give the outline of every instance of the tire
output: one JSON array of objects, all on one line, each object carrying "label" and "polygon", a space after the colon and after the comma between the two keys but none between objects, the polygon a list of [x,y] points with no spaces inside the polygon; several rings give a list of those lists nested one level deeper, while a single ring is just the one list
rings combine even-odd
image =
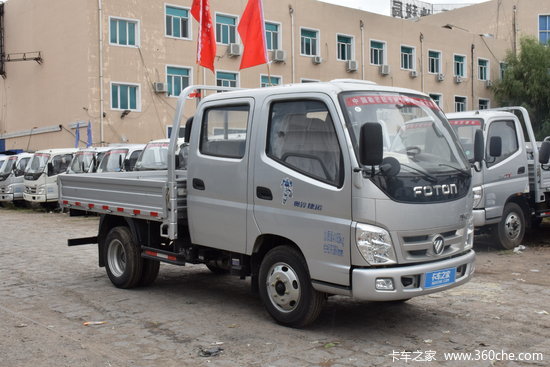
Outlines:
[{"label": "tire", "polygon": [[141,257],[140,249],[133,237],[130,231],[127,227],[120,226],[112,229],[107,236],[105,241],[104,260],[106,271],[109,278],[116,287],[126,289],[132,288],[138,285],[142,277],[143,261]]},{"label": "tire", "polygon": [[278,246],[269,251],[261,262],[258,279],[260,296],[267,311],[279,324],[292,327],[304,327],[314,322],[319,315],[326,300],[325,294],[317,291],[313,288],[305,259],[296,249],[288,246]]},{"label": "tire", "polygon": [[512,249],[521,244],[525,233],[525,225],[526,227],[525,217],[523,211],[519,205],[511,202],[505,205],[501,221],[496,226],[494,233],[494,239],[503,249]]},{"label": "tire", "polygon": [[158,275],[160,267],[160,262],[155,260],[147,259],[142,259],[143,263],[142,268],[142,272],[141,277],[138,284],[140,286],[148,286],[152,284],[156,279]]}]

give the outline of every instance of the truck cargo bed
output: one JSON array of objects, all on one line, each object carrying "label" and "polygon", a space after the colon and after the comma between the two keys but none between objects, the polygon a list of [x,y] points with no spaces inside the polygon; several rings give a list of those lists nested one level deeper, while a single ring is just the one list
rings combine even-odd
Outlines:
[{"label": "truck cargo bed", "polygon": [[[168,217],[167,194],[167,170],[160,171],[149,171],[106,173],[76,174],[63,175],[59,177],[60,205],[65,208],[106,214],[116,212],[117,215],[136,217],[157,221],[163,221]],[[178,171],[176,176],[178,191],[178,218],[186,217],[186,171]]]}]

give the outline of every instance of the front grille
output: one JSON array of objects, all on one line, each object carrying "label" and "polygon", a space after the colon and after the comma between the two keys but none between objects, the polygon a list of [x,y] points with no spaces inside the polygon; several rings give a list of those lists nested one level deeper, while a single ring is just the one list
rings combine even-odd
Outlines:
[{"label": "front grille", "polygon": [[27,186],[25,188],[25,193],[30,194],[36,194],[37,190],[35,187],[31,187]]},{"label": "front grille", "polygon": [[[435,259],[451,256],[462,251],[464,246],[464,229],[455,229],[453,230],[444,230],[438,233],[427,233],[423,234],[413,233],[410,234],[406,233],[399,234],[399,237],[401,245],[401,254],[403,262],[416,262],[431,261]],[[435,254],[433,241],[438,236],[442,236],[444,240],[444,247],[441,254]]]}]

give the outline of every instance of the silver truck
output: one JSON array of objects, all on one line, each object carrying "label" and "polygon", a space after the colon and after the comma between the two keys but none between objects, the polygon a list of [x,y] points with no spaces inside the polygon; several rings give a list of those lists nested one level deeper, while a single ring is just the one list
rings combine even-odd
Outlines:
[{"label": "silver truck", "polygon": [[522,242],[526,228],[530,225],[540,223],[541,219],[550,216],[550,141],[537,143],[527,111],[522,107],[507,107],[490,110],[472,111],[446,114],[468,157],[473,158],[473,148],[475,132],[481,131],[487,148],[482,162],[474,174],[474,224],[478,233],[488,233],[494,237],[494,241],[506,249],[512,249]]},{"label": "silver truck", "polygon": [[[168,170],[60,176],[60,203],[63,207],[98,212],[101,216],[97,237],[69,239],[68,246],[98,243],[99,262],[115,286],[125,288],[147,285],[156,279],[160,262],[173,264],[202,263],[214,272],[250,277],[253,291],[258,291],[267,311],[279,323],[297,328],[315,321],[329,295],[343,295],[371,301],[399,301],[451,288],[466,283],[474,273],[471,167],[444,114],[428,96],[411,90],[376,85],[370,82],[340,80],[332,82],[292,85],[246,90],[207,86],[190,86],[179,97],[172,131],[179,131],[186,99],[195,90],[219,90],[227,92],[211,94],[200,101],[193,118],[186,125],[187,170],[176,170],[177,135],[169,141]],[[417,119],[425,128],[421,136],[414,136],[415,146],[408,143],[409,135],[400,133],[408,121]]]},{"label": "silver truck", "polygon": [[0,202],[14,202],[23,200],[24,182],[24,172],[27,164],[34,155],[30,153],[20,153],[9,157],[0,169]]}]

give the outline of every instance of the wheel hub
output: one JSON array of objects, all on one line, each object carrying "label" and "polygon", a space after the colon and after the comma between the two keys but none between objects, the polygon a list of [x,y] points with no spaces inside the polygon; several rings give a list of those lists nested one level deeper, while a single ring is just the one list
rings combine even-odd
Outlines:
[{"label": "wheel hub", "polygon": [[518,238],[521,232],[521,223],[519,218],[516,213],[511,213],[506,217],[505,224],[505,232],[508,238],[512,240]]},{"label": "wheel hub", "polygon": [[109,245],[107,257],[108,264],[110,269],[114,276],[118,277],[122,276],[125,271],[126,267],[126,255],[123,244],[118,239],[114,239]]},{"label": "wheel hub", "polygon": [[301,290],[297,274],[288,264],[282,263],[277,263],[272,266],[268,274],[266,282],[267,292],[270,300],[277,309],[282,312],[291,312],[298,306],[301,294]]}]

